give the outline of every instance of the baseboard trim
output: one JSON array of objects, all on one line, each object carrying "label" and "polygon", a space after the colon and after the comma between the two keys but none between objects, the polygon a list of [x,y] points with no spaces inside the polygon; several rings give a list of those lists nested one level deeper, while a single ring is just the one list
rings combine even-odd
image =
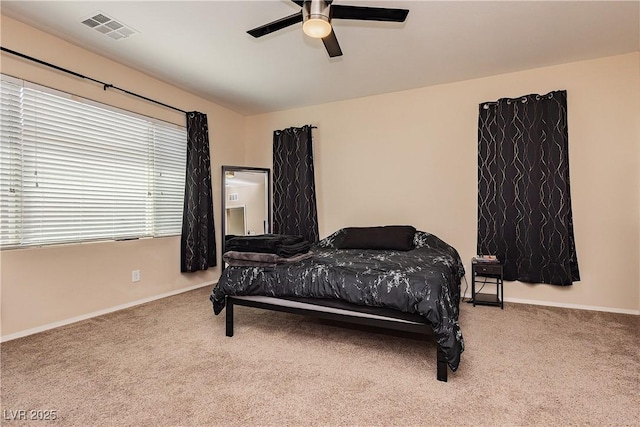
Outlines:
[{"label": "baseboard trim", "polygon": [[202,283],[145,298],[116,306],[82,315],[56,322],[17,332],[0,337],[0,343],[9,341],[38,333],[74,323],[110,313],[150,302],[160,299],[176,295],[193,290],[207,286],[214,286],[218,281],[210,282]]},{"label": "baseboard trim", "polygon": [[[584,305],[564,303],[534,300],[515,298],[505,298],[504,301],[506,302],[524,304],[555,307],[584,310],[617,313],[621,314],[640,315],[640,310],[626,309],[609,307]],[[471,300],[471,294],[465,294],[464,299],[467,300]]]},{"label": "baseboard trim", "polygon": [[[60,321],[21,331],[4,336],[0,336],[0,343],[9,341],[42,332],[95,317],[128,308],[175,295],[207,286],[211,286],[216,285],[217,281],[198,284],[184,288],[149,297],[90,313]],[[607,307],[562,303],[534,300],[514,298],[505,298],[505,302],[555,307],[595,311],[609,312],[623,314],[640,315],[640,310],[626,309]],[[464,300],[471,300],[471,294],[464,294]]]}]

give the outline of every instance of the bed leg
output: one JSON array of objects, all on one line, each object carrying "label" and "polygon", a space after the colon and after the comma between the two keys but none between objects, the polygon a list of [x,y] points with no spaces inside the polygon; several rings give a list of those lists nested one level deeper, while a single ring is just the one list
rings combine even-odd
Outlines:
[{"label": "bed leg", "polygon": [[233,329],[233,320],[234,322],[233,315],[233,310],[234,306],[232,301],[229,299],[227,299],[226,304],[226,336],[229,337],[233,337],[234,332]]},{"label": "bed leg", "polygon": [[437,380],[447,382],[447,378],[448,372],[446,357],[445,353],[442,350],[438,344],[437,347]]}]

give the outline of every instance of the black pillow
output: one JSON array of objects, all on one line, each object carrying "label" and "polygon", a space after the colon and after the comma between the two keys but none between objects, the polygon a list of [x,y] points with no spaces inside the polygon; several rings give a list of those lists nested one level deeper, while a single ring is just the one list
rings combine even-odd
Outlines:
[{"label": "black pillow", "polygon": [[395,225],[393,226],[363,227],[353,227],[345,228],[345,235],[341,242],[337,245],[339,249],[366,249],[397,250],[406,251],[414,249],[414,245],[413,241],[416,230],[413,226],[401,226]]}]

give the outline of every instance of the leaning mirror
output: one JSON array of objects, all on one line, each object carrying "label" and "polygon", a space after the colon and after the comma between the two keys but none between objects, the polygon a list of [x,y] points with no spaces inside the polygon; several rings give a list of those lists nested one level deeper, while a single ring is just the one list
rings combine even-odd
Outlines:
[{"label": "leaning mirror", "polygon": [[222,166],[222,226],[224,238],[222,244],[223,254],[226,250],[226,242],[229,236],[266,234],[271,232],[271,193],[270,170],[265,168],[259,168],[235,166]]}]

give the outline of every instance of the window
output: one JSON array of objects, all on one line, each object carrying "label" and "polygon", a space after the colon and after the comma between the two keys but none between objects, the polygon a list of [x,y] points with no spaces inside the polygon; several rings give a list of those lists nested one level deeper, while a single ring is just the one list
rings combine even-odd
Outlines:
[{"label": "window", "polygon": [[0,160],[0,247],[5,248],[88,241],[177,235],[181,232],[186,156],[186,131],[183,127],[142,116],[8,77],[3,75],[0,81],[1,107]]}]

